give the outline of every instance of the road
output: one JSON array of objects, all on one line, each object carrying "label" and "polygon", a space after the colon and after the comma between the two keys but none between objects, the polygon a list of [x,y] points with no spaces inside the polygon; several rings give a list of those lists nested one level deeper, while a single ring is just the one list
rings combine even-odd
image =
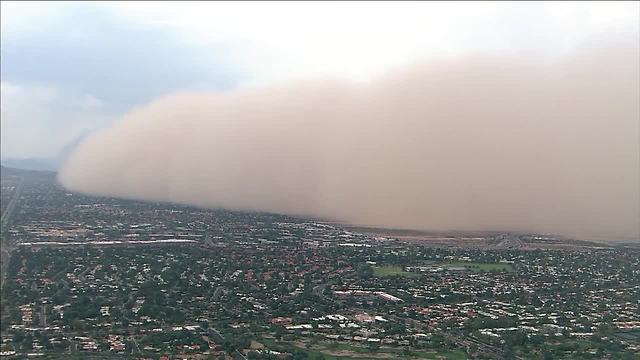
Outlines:
[{"label": "road", "polygon": [[[220,343],[222,343],[225,339],[223,335],[216,329],[209,326],[208,331],[210,336],[214,338],[214,340]],[[247,360],[247,359],[241,352],[236,349],[235,348],[232,355],[234,359]]]},{"label": "road", "polygon": [[312,290],[312,294],[316,296],[320,297],[326,300],[333,301],[333,299],[330,299],[325,296],[324,293],[325,288],[329,285],[328,283],[324,283],[313,287]]},{"label": "road", "polygon": [[130,336],[129,338],[132,342],[133,345],[132,350],[132,354],[141,354],[141,352],[140,350],[136,339],[135,336]]},{"label": "road", "polygon": [[11,216],[15,210],[22,190],[24,185],[24,181],[21,177],[9,204],[3,213],[0,222],[0,290],[3,287],[5,279],[6,271],[10,258],[11,252],[13,249],[12,245],[7,239],[6,235],[10,222]]},{"label": "road", "polygon": [[2,231],[6,231],[5,226],[8,222],[13,211],[14,210],[21,191],[23,187],[24,182],[23,178],[20,178],[18,185],[17,185],[13,196],[10,201],[10,202],[6,209],[3,213],[0,219],[0,226]]}]

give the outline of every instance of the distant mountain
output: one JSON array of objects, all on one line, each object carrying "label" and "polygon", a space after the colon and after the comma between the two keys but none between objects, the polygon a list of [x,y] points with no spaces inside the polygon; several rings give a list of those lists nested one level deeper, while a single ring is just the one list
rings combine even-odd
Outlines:
[{"label": "distant mountain", "polygon": [[3,159],[0,162],[4,167],[26,170],[53,171],[57,171],[57,170],[61,164],[55,159],[26,158],[21,159],[13,158]]},{"label": "distant mountain", "polygon": [[9,176],[36,176],[55,177],[55,172],[44,170],[37,170],[23,169],[13,168],[2,165],[0,168],[0,174],[2,177]]},{"label": "distant mountain", "polygon": [[57,171],[64,163],[67,158],[88,135],[89,135],[90,131],[77,137],[68,143],[55,157],[49,158],[11,158],[1,159],[0,162],[3,166],[17,169],[47,171]]}]

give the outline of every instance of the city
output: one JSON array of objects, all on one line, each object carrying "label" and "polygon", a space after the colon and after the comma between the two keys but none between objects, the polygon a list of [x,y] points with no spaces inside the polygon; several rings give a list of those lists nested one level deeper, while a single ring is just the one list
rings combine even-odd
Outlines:
[{"label": "city", "polygon": [[640,359],[640,248],[633,244],[617,245],[572,241],[535,234],[426,234],[423,241],[415,240],[420,234],[355,228],[334,223],[272,214],[200,209],[186,206],[90,196],[67,191],[57,184],[54,173],[2,168],[2,239],[3,263],[1,355],[8,358],[141,358],[328,359],[465,359],[469,358],[542,359]]},{"label": "city", "polygon": [[640,1],[58,1],[0,0],[0,359],[268,360],[640,360]]}]

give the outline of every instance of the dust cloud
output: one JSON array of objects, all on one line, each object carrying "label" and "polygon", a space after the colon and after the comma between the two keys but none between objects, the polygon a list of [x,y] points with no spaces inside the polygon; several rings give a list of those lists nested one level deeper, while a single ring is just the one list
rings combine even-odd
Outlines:
[{"label": "dust cloud", "polygon": [[472,56],[417,64],[364,84],[325,80],[301,82],[218,93],[183,93],[167,96],[129,113],[111,126],[93,134],[76,149],[59,173],[59,181],[70,190],[93,194],[234,209],[265,211],[326,218],[353,223],[413,229],[505,230],[553,233],[584,239],[640,239],[640,90],[638,39],[582,48],[560,59]]}]

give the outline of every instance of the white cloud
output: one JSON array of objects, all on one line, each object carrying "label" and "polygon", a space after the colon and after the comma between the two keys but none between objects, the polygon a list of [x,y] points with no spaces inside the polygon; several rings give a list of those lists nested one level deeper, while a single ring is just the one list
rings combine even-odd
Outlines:
[{"label": "white cloud", "polygon": [[3,4],[2,31],[13,36],[22,32],[37,31],[39,23],[55,20],[56,14],[74,6],[88,6],[114,14],[120,19],[136,26],[175,30],[182,35],[183,41],[208,46],[215,52],[224,46],[226,60],[252,70],[254,77],[244,81],[264,83],[295,78],[326,77],[365,80],[392,69],[427,58],[451,57],[480,52],[494,54],[524,51],[531,54],[561,55],[586,42],[595,34],[606,32],[637,31],[640,20],[640,3],[636,2],[348,2],[112,2],[84,4],[67,3],[21,4]]},{"label": "white cloud", "polygon": [[223,42],[234,47],[233,55],[237,62],[245,63],[255,70],[259,81],[325,76],[353,79],[368,79],[389,69],[430,57],[456,56],[476,52],[494,53],[508,51],[524,51],[549,54],[561,54],[588,40],[594,34],[607,31],[637,31],[640,14],[640,5],[636,2],[625,3],[597,2],[526,3],[492,2],[280,2],[145,3],[122,2],[106,5],[109,9],[135,23],[173,27],[184,34],[186,40],[213,44]]}]

